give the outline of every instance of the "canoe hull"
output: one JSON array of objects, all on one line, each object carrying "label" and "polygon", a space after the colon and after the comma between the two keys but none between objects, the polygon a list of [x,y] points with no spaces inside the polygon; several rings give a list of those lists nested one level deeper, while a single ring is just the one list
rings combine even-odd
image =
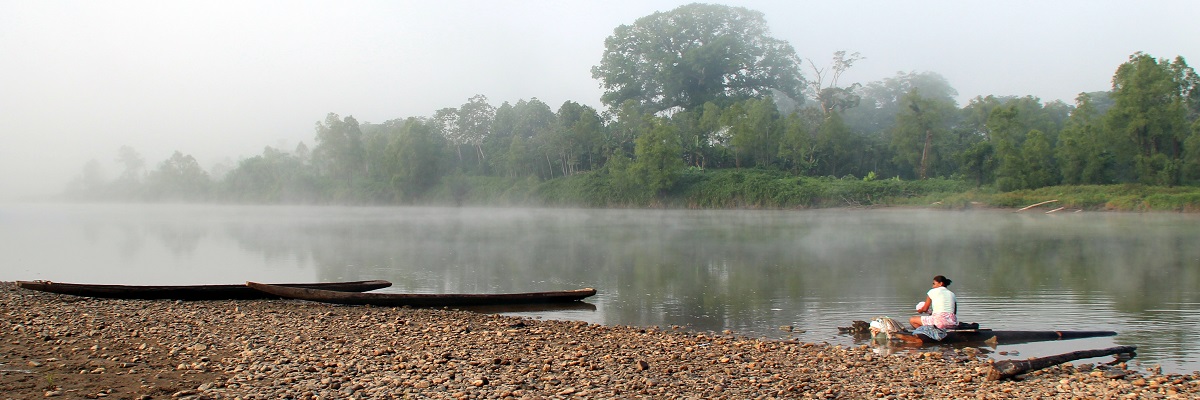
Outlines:
[{"label": "canoe hull", "polygon": [[246,282],[248,287],[281,297],[318,302],[349,305],[400,306],[425,307],[464,306],[560,303],[575,302],[596,294],[596,290],[591,288],[564,291],[496,294],[407,294],[385,293],[353,293],[337,292],[315,289],[289,287],[251,282]]},{"label": "canoe hull", "polygon": [[[202,285],[146,286],[83,284],[42,281],[18,281],[17,285],[22,288],[39,291],[88,297],[119,299],[136,299],[205,300],[273,299],[279,299],[279,297],[241,285]],[[343,292],[361,292],[389,287],[391,283],[384,280],[319,283],[296,283],[280,284],[285,287],[301,287]]]},{"label": "canoe hull", "polygon": [[922,344],[971,343],[993,342],[1000,344],[1006,344],[1086,338],[1116,336],[1118,332],[1108,331],[995,331],[988,329],[980,329],[965,331],[948,331],[946,337],[939,341],[935,340],[923,335],[893,334],[893,337],[907,343]]}]

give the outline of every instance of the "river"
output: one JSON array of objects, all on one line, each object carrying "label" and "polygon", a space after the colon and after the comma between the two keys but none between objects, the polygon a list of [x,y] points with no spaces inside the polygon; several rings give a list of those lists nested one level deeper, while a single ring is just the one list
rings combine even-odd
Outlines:
[{"label": "river", "polygon": [[21,204],[0,204],[0,279],[123,284],[182,284],[387,279],[395,284],[387,292],[430,293],[499,293],[595,287],[599,292],[587,308],[504,312],[509,314],[607,324],[735,332],[743,335],[851,345],[867,344],[838,333],[835,327],[881,315],[906,320],[936,274],[948,276],[959,299],[960,319],[1005,330],[1113,330],[1117,337],[998,346],[993,358],[1022,358],[1119,345],[1138,345],[1134,366],[1161,365],[1166,372],[1200,371],[1200,303],[1200,217],[1194,215],[1080,212],[940,211],[904,209],[776,211],[615,210],[492,208]]}]

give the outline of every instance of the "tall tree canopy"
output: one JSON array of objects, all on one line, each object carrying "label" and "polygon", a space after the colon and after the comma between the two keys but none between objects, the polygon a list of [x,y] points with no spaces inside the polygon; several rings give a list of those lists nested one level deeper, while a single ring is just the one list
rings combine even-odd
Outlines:
[{"label": "tall tree canopy", "polygon": [[313,158],[320,161],[318,168],[320,174],[345,182],[349,181],[365,173],[366,167],[363,150],[362,134],[358,121],[351,116],[347,116],[343,119],[334,113],[329,113],[324,122],[316,122],[316,147]]},{"label": "tall tree canopy", "polygon": [[175,151],[171,157],[159,164],[158,168],[148,175],[149,193],[150,198],[158,200],[205,199],[208,193],[211,182],[209,176],[200,166],[194,157]]},{"label": "tall tree canopy", "polygon": [[1115,135],[1130,145],[1122,147],[1118,153],[1118,162],[1133,165],[1133,174],[1143,183],[1170,185],[1179,184],[1184,145],[1189,132],[1190,119],[1195,121],[1200,102],[1200,78],[1181,56],[1171,62],[1165,59],[1158,60],[1147,54],[1139,52],[1131,55],[1129,60],[1118,68],[1113,78],[1112,97],[1115,103],[1108,113],[1106,122]]},{"label": "tall tree canopy", "polygon": [[896,115],[891,132],[896,164],[915,172],[918,179],[925,179],[932,175],[941,176],[938,165],[951,151],[948,134],[954,121],[953,116],[957,110],[952,100],[943,96],[926,97],[918,90],[913,88],[899,100],[904,106]]},{"label": "tall tree canopy", "polygon": [[[810,196],[791,184],[774,194],[775,183],[743,181],[742,174],[709,175],[707,170],[746,168],[788,171],[799,176],[874,179],[878,177],[964,179],[1002,191],[1040,188],[1053,185],[1143,183],[1157,185],[1200,185],[1200,76],[1180,57],[1162,60],[1137,52],[1116,70],[1111,91],[1082,93],[1074,106],[1031,96],[977,96],[960,109],[956,90],[940,75],[930,72],[906,72],[864,85],[838,86],[838,76],[862,56],[836,51],[831,67],[813,69],[807,106],[797,107],[778,89],[749,85],[751,68],[732,70],[719,51],[732,50],[730,58],[764,43],[762,23],[759,13],[723,6],[693,5],[643,18],[617,32],[661,41],[625,42],[629,49],[646,50],[622,65],[647,75],[606,75],[602,66],[595,68],[604,79],[644,79],[627,92],[609,90],[604,100],[610,107],[603,112],[573,101],[564,101],[557,111],[536,98],[491,107],[484,95],[475,95],[459,107],[441,108],[429,116],[390,120],[380,125],[331,114],[317,124],[314,149],[300,142],[292,153],[270,147],[225,174],[205,173],[193,157],[178,152],[147,175],[145,159],[130,147],[121,148],[116,161],[124,168],[119,178],[105,184],[97,162],[90,163],[68,193],[74,197],[113,200],[219,200],[285,202],[417,203],[502,197],[506,201],[583,199],[582,204],[622,206],[656,204],[662,197],[702,191],[705,197],[734,196]],[[564,183],[540,181],[583,174]],[[733,74],[719,79],[705,74],[712,71]],[[790,74],[791,84],[804,82],[798,74]],[[655,52],[661,46],[675,46],[673,51]]]},{"label": "tall tree canopy", "polygon": [[648,112],[654,113],[674,108],[695,109],[710,101],[722,106],[732,101],[764,96],[773,89],[799,101],[805,83],[800,71],[800,61],[791,45],[785,41],[770,37],[763,13],[744,8],[695,3],[640,18],[631,25],[620,25],[605,41],[605,51],[600,64],[592,69],[593,78],[600,80],[605,92],[600,100],[612,109],[618,107],[628,100],[634,100]]}]

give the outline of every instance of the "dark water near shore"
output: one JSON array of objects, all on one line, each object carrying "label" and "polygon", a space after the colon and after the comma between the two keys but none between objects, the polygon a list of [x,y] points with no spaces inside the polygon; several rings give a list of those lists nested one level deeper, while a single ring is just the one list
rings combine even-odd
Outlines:
[{"label": "dark water near shore", "polygon": [[960,212],[907,210],[733,211],[195,206],[145,205],[0,205],[0,279],[126,284],[177,284],[388,279],[396,285],[384,291],[420,293],[487,293],[596,287],[601,293],[587,301],[596,308],[514,312],[520,315],[620,325],[675,327],[707,331],[732,330],[740,334],[850,345],[860,343],[837,333],[836,326],[885,314],[904,321],[937,273],[949,276],[960,299],[960,318],[1000,330],[1114,330],[1118,337],[1001,346],[995,350],[1014,354],[997,358],[1022,358],[1119,345],[1138,345],[1137,362],[1177,373],[1200,370],[1200,228],[1199,216],[1170,214]]}]

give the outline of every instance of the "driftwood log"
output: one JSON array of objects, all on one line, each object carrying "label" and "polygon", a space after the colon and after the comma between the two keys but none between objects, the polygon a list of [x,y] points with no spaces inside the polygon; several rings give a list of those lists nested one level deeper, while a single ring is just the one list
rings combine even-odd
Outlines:
[{"label": "driftwood log", "polygon": [[1054,199],[1033,204],[1017,210],[1014,212],[1019,212],[1023,211],[1042,205],[1050,203],[1053,203],[1059,201],[1056,199]]},{"label": "driftwood log", "polygon": [[995,362],[991,371],[988,372],[987,378],[992,381],[1003,379],[1012,378],[1018,375],[1075,360],[1089,358],[1126,353],[1132,353],[1136,350],[1136,346],[1119,346],[1105,349],[1076,351],[1057,355],[1023,360],[1004,360]]}]

